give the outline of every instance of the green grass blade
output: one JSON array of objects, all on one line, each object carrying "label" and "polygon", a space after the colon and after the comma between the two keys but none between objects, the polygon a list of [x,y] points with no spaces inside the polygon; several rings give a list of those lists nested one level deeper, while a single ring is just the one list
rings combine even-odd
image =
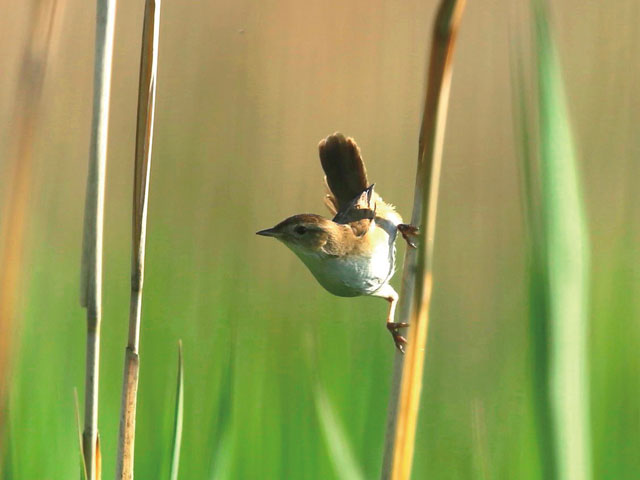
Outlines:
[{"label": "green grass blade", "polygon": [[533,1],[537,58],[539,160],[537,192],[529,192],[533,197],[531,221],[534,254],[531,290],[532,314],[540,319],[532,334],[546,341],[546,347],[538,352],[539,367],[547,371],[545,391],[550,408],[550,423],[553,435],[554,461],[554,478],[589,480],[591,475],[587,348],[589,263],[589,245],[575,152],[559,63],[543,1]]},{"label": "green grass blade", "polygon": [[174,414],[174,427],[172,441],[171,465],[170,474],[170,480],[177,480],[178,476],[183,425],[184,401],[184,382],[183,365],[182,342],[178,342],[178,368],[176,394],[176,398]]},{"label": "green grass blade", "polygon": [[333,465],[338,478],[349,480],[364,480],[364,476],[361,469],[358,464],[346,434],[332,406],[330,401],[322,387],[317,385],[314,396],[316,409],[329,454],[330,459]]},{"label": "green grass blade", "polygon": [[81,480],[87,480],[87,471],[83,449],[82,430],[79,409],[79,402],[78,397],[77,388],[74,388],[75,413],[76,417],[76,422],[78,438],[78,443],[80,459],[81,471]]},{"label": "green grass blade", "polygon": [[511,38],[511,75],[513,87],[512,105],[514,116],[514,128],[521,160],[520,165],[521,195],[527,235],[526,245],[528,254],[527,274],[529,306],[528,313],[529,320],[532,370],[531,369],[533,413],[535,420],[535,433],[543,478],[551,480],[556,478],[556,450],[554,442],[550,396],[549,365],[549,298],[546,282],[547,275],[543,257],[545,248],[542,236],[543,232],[540,205],[540,185],[537,176],[537,166],[533,142],[536,132],[531,121],[531,107],[527,102],[527,86],[524,64],[525,54],[518,38]]},{"label": "green grass blade", "polygon": [[[524,69],[521,61],[522,51],[513,55],[514,105],[517,133],[521,146],[524,214],[528,225],[530,258],[529,273],[529,311],[534,369],[533,376],[533,397],[540,450],[541,471],[545,479],[574,479],[589,480],[591,476],[591,450],[589,418],[587,345],[589,264],[589,245],[575,150],[559,62],[549,26],[544,1],[533,0],[534,42],[536,46],[537,112],[537,132],[530,121],[532,106],[527,104]],[[533,154],[532,138],[538,137],[537,156]]]},{"label": "green grass blade", "polygon": [[219,398],[217,408],[214,412],[213,418],[214,424],[211,429],[208,442],[212,447],[212,454],[208,478],[212,480],[225,480],[231,478],[233,462],[235,438],[232,424],[233,410],[235,399],[234,383],[236,379],[236,357],[235,344],[232,342],[225,365],[228,367],[223,372],[219,387]]}]

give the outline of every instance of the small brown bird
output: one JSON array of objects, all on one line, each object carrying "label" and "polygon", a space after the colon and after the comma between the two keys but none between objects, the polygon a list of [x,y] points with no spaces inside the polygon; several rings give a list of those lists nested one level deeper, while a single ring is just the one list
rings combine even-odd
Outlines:
[{"label": "small brown bird", "polygon": [[289,217],[272,228],[259,231],[258,235],[274,237],[282,242],[300,258],[321,285],[332,294],[344,297],[367,295],[383,298],[389,302],[387,326],[398,349],[404,353],[405,339],[398,330],[409,325],[393,322],[398,295],[389,283],[395,271],[395,239],[399,231],[410,246],[415,248],[414,241],[418,232],[416,227],[402,223],[402,217],[374,191],[374,185],[369,185],[364,164],[358,146],[352,138],[345,138],[341,133],[336,133],[319,142],[320,159],[325,175],[325,183],[329,191],[324,202],[335,217],[331,220],[315,214],[300,214]]}]

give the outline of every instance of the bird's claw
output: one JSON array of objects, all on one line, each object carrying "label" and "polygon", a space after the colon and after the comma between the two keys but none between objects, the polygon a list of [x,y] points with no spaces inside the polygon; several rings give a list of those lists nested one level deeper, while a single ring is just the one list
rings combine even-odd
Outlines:
[{"label": "bird's claw", "polygon": [[418,227],[408,224],[399,224],[397,227],[399,232],[400,232],[407,243],[411,248],[417,248],[417,243],[416,245],[415,239],[418,237],[419,231]]},{"label": "bird's claw", "polygon": [[404,354],[407,342],[406,338],[402,336],[399,332],[399,328],[407,328],[410,324],[403,322],[388,322],[387,327],[392,336],[396,347],[400,353]]},{"label": "bird's claw", "polygon": [[398,334],[397,335],[393,335],[394,342],[396,347],[400,353],[404,355],[405,353],[405,349],[407,342],[407,340],[402,336]]}]

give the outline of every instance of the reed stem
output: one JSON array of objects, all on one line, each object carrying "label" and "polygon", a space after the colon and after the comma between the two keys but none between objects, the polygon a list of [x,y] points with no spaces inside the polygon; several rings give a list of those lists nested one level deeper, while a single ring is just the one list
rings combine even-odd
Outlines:
[{"label": "reed stem", "polygon": [[424,364],[428,327],[428,317],[432,288],[433,252],[441,163],[452,70],[452,59],[457,32],[466,0],[443,0],[440,5],[434,26],[428,72],[427,88],[419,144],[419,150],[412,223],[420,226],[421,234],[417,252],[408,251],[405,260],[400,308],[400,322],[408,322],[411,326],[409,333],[406,358],[396,357],[387,425],[384,460],[381,478],[395,480],[408,479],[411,471]]},{"label": "reed stem", "polygon": [[81,304],[87,311],[86,371],[85,380],[85,411],[83,441],[83,451],[89,480],[97,480],[101,477],[98,429],[98,402],[99,368],[102,285],[102,252],[105,180],[107,152],[108,125],[115,18],[115,0],[97,0],[94,74],[93,111],[85,207],[81,283]]},{"label": "reed stem", "polygon": [[136,409],[139,372],[139,345],[144,269],[149,178],[152,150],[159,32],[160,0],[147,0],[145,6],[142,41],[138,101],[132,220],[132,264],[130,309],[128,339],[125,355],[117,463],[115,479],[133,479]]}]

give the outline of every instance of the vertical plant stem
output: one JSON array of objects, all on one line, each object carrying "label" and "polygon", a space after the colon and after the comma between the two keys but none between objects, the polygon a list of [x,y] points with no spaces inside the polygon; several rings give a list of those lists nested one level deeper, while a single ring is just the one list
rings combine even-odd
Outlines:
[{"label": "vertical plant stem", "polygon": [[125,359],[116,473],[116,479],[133,479],[136,410],[139,368],[139,342],[143,284],[149,178],[152,150],[156,86],[160,6],[160,0],[147,0],[145,5],[139,82],[134,180],[132,220],[132,263],[130,308],[128,342],[125,352]]},{"label": "vertical plant stem", "polygon": [[421,232],[420,242],[416,253],[409,252],[406,257],[403,277],[400,322],[409,321],[411,326],[409,334],[406,357],[403,362],[397,359],[386,434],[385,455],[383,462],[382,478],[395,480],[408,479],[411,471],[427,338],[428,317],[432,287],[433,247],[442,154],[452,70],[452,60],[456,35],[466,0],[442,0],[435,20],[428,71],[427,88],[419,144],[419,152],[412,222],[420,226]]},{"label": "vertical plant stem", "polygon": [[115,19],[115,0],[97,0],[96,27],[92,126],[85,207],[81,283],[81,305],[87,309],[87,331],[85,393],[85,411],[83,441],[83,450],[89,480],[99,480],[98,399],[102,285],[102,249],[105,181],[107,149],[109,108]]}]

